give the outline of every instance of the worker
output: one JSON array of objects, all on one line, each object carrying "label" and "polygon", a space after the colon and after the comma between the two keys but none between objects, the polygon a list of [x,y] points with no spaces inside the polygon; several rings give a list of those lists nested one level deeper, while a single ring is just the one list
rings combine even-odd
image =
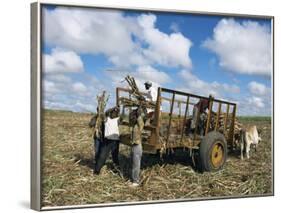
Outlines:
[{"label": "worker", "polygon": [[132,131],[131,144],[132,142],[131,152],[132,168],[131,175],[132,181],[130,186],[135,187],[139,186],[140,178],[140,172],[142,153],[142,133],[144,126],[144,117],[145,117],[143,109],[140,107],[137,108],[132,111],[133,116],[130,117],[130,121],[132,124]]},{"label": "worker", "polygon": [[100,145],[104,139],[104,116],[103,114],[99,115],[99,110],[97,106],[97,114],[94,115],[91,119],[89,123],[89,126],[90,128],[94,128],[93,133],[93,156],[94,162],[92,163],[96,164],[97,160],[100,150]]},{"label": "worker", "polygon": [[199,132],[201,137],[204,133],[204,123],[206,119],[206,110],[210,108],[209,107],[210,99],[214,97],[210,96],[208,100],[208,98],[200,98],[200,100],[194,105],[193,110],[192,118],[191,123],[191,131],[190,136],[194,136],[192,135],[195,134],[196,124],[196,122],[198,126],[198,130]]},{"label": "worker", "polygon": [[119,122],[119,111],[120,113],[119,107],[115,107],[106,111],[105,115],[106,117],[104,123],[104,140],[100,145],[100,152],[99,150],[98,158],[96,162],[94,170],[94,174],[99,174],[101,169],[104,165],[108,156],[110,151],[111,151],[112,157],[113,162],[118,170],[119,170],[119,161],[118,157],[119,151],[119,126],[118,128]]},{"label": "worker", "polygon": [[151,101],[156,102],[157,100],[157,92],[155,88],[153,86],[152,88],[152,83],[148,81],[147,81],[144,83],[147,94],[147,96],[146,94],[148,100]]},{"label": "worker", "polygon": [[[144,83],[146,91],[147,92],[146,95],[148,101],[155,102],[157,101],[157,92],[155,88],[153,86],[152,88],[152,83],[148,81],[147,81]],[[154,118],[154,110],[155,109],[147,108],[147,114],[146,125],[149,125]]]}]

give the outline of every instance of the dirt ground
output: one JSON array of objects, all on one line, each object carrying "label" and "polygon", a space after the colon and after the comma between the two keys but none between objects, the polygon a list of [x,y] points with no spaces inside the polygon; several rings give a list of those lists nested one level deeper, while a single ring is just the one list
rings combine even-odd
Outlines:
[{"label": "dirt ground", "polygon": [[90,204],[120,202],[141,201],[200,198],[250,195],[269,195],[273,193],[272,184],[272,176],[271,123],[270,119],[241,119],[241,122],[245,125],[255,124],[262,131],[261,135],[262,141],[257,148],[257,152],[251,150],[251,159],[240,160],[239,152],[230,154],[223,170],[215,173],[200,173],[193,168],[191,161],[188,157],[188,152],[183,150],[176,151],[174,157],[161,160],[158,156],[150,154],[144,154],[142,161],[141,183],[140,187],[132,188],[128,186],[130,170],[129,146],[120,145],[120,159],[121,173],[115,170],[111,159],[108,159],[99,176],[93,175],[93,165],[91,132],[87,125],[91,115],[87,114],[58,111],[45,110],[43,113],[43,124],[42,131],[43,145],[42,168],[43,206],[56,206]]}]

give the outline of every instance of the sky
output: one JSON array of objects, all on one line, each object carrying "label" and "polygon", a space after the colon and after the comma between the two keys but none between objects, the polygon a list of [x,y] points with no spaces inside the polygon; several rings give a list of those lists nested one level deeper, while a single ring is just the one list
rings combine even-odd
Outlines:
[{"label": "sky", "polygon": [[259,115],[266,116],[271,115],[272,101],[271,92],[272,70],[271,19],[245,18],[175,13],[116,10],[57,6],[43,6],[42,48],[43,98],[43,108],[69,110],[79,112],[95,112],[97,103],[96,96],[106,89],[110,96],[108,106],[113,106],[115,102],[115,88],[119,86],[126,87],[125,76],[129,74],[135,78],[140,89],[144,89],[143,83],[150,80],[154,87],[163,87],[192,93],[205,96],[212,94],[216,98],[236,102],[238,106],[238,115]]}]

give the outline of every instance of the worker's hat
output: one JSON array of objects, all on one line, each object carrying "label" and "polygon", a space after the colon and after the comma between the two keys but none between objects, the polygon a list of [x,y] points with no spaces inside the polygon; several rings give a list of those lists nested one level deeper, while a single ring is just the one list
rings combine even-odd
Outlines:
[{"label": "worker's hat", "polygon": [[153,84],[149,81],[147,81],[143,84],[151,87],[152,85]]}]

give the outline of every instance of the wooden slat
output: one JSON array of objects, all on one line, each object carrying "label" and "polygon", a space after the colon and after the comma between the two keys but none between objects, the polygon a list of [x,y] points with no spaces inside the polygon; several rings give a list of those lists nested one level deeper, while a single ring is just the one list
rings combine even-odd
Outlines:
[{"label": "wooden slat", "polygon": [[[161,88],[162,90],[162,92],[173,93],[175,93],[179,95],[188,96],[196,98],[204,99],[208,99],[208,97],[207,97],[196,95],[193,94],[180,91],[173,90],[165,88]],[[215,99],[212,100],[215,102],[217,102],[225,104],[236,105],[235,103],[227,101]]]},{"label": "wooden slat", "polygon": [[206,127],[205,131],[205,135],[207,135],[208,131],[209,131],[210,123],[211,116],[213,103],[213,99],[210,99],[209,106],[208,114]]},{"label": "wooden slat", "polygon": [[221,109],[221,103],[219,103],[217,114],[216,122],[215,127],[215,131],[217,131],[218,126],[220,117]]},{"label": "wooden slat", "polygon": [[169,119],[169,123],[168,127],[167,136],[166,142],[168,143],[170,134],[170,130],[172,118],[172,114],[174,105],[175,93],[173,93],[172,101],[170,111],[169,117],[170,115]]},{"label": "wooden slat", "polygon": [[228,143],[230,143],[231,147],[231,148],[233,151],[234,133],[235,120],[236,114],[236,106],[233,107],[232,117],[232,121],[231,126],[228,137]]},{"label": "wooden slat", "polygon": [[200,111],[198,108],[196,119],[197,117],[195,124],[195,126],[193,138],[193,146],[194,146],[197,133],[198,126],[198,122],[200,118]]},{"label": "wooden slat", "polygon": [[227,109],[224,120],[224,127],[223,131],[225,134],[226,129],[228,116],[229,112],[229,104],[227,104]]},{"label": "wooden slat", "polygon": [[119,92],[120,88],[117,87],[116,90],[116,105],[119,106]]},{"label": "wooden slat", "polygon": [[[129,115],[132,111],[132,107],[129,107]],[[129,93],[129,99],[131,99],[131,93]]]},{"label": "wooden slat", "polygon": [[183,123],[181,133],[181,137],[180,141],[182,142],[184,132],[185,122],[186,124],[186,119],[188,111],[189,105],[189,95],[187,98],[185,111]]},{"label": "wooden slat", "polygon": [[156,128],[153,132],[152,130],[152,139],[154,136],[154,140],[151,140],[151,144],[155,144],[159,143],[159,133],[161,122],[161,109],[160,111],[161,107],[161,89],[159,86],[158,91],[156,104],[156,108],[154,114],[155,112],[155,118],[153,122]]}]

